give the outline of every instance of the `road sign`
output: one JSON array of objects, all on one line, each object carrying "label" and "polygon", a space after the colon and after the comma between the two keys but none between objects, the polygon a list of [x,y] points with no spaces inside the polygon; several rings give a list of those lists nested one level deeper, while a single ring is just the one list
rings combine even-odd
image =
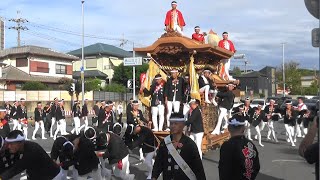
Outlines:
[{"label": "road sign", "polygon": [[314,28],[312,31],[312,46],[315,47],[319,47],[319,43],[320,45],[319,41],[320,39],[319,38],[320,32],[320,28]]},{"label": "road sign", "polygon": [[305,5],[307,9],[310,13],[312,15],[316,18],[319,19],[319,0],[303,0],[305,1]]},{"label": "road sign", "polygon": [[142,59],[144,58],[140,57],[134,57],[136,58],[131,57],[133,58],[124,58],[124,62],[123,60],[124,66],[133,66],[142,65]]}]

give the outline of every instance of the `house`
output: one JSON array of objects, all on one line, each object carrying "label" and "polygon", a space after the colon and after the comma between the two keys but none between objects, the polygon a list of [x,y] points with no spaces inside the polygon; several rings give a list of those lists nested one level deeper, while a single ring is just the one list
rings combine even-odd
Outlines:
[{"label": "house", "polygon": [[316,77],[314,76],[302,76],[301,79],[301,87],[302,87],[306,88],[311,86],[314,81],[316,81]]},{"label": "house", "polygon": [[265,98],[267,96],[269,96],[268,86],[270,86],[268,77],[264,74],[263,74],[258,71],[254,71],[249,73],[240,75],[241,76],[236,76],[235,78],[240,80],[240,90],[246,92],[246,96],[257,94],[264,94]]},{"label": "house", "polygon": [[[98,78],[102,80],[102,84],[106,83],[107,85],[111,82],[113,75],[114,71],[114,67],[118,66],[123,62],[123,58],[128,57],[132,57],[132,53],[129,52],[117,47],[111,45],[100,43],[95,44],[84,47],[84,74],[85,78]],[[67,54],[73,55],[78,57],[80,59],[73,64],[73,76],[75,79],[80,78],[80,69],[82,66],[81,58],[82,56],[82,48],[70,52]]]},{"label": "house", "polygon": [[268,87],[267,85],[268,91],[268,96],[273,96],[277,95],[277,87],[276,80],[277,82],[276,77],[276,69],[275,67],[267,66],[265,67],[259,71],[261,73],[267,76],[268,80]]},{"label": "house", "polygon": [[[58,84],[58,81],[62,78],[72,78],[72,63],[78,59],[78,57],[67,54],[61,53],[51,49],[43,47],[35,46],[28,45],[28,46],[15,47],[6,49],[0,51],[0,62],[3,65],[2,69],[1,78],[2,83],[6,81],[5,85],[3,84],[2,88],[7,89],[13,90],[21,88],[24,82],[31,81],[38,81],[47,84]],[[13,72],[18,73],[17,77],[12,77],[14,76]],[[20,77],[21,81],[17,81]]]}]

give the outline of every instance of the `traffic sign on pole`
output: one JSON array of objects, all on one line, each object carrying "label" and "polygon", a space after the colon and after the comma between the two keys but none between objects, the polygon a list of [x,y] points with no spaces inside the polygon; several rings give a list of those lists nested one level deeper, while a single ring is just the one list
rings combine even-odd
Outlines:
[{"label": "traffic sign on pole", "polygon": [[318,19],[319,19],[319,0],[303,0],[305,1],[305,5],[308,11],[309,11],[311,15]]},{"label": "traffic sign on pole", "polygon": [[124,64],[124,66],[133,66],[142,65],[142,59],[144,58],[140,57],[134,57],[130,58],[124,58],[123,62]]}]

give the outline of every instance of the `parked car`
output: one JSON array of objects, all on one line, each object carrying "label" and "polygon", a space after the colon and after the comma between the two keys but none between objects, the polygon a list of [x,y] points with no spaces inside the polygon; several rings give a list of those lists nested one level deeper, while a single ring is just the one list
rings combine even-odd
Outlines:
[{"label": "parked car", "polygon": [[290,101],[292,101],[292,106],[296,107],[298,104],[298,100],[294,99],[289,99],[285,100],[281,105],[280,108],[281,110],[285,110],[286,106],[286,103]]},{"label": "parked car", "polygon": [[259,103],[263,103],[262,111],[264,109],[266,105],[266,101],[263,99],[253,99],[250,105],[252,108],[255,107],[257,107]]},{"label": "parked car", "polygon": [[306,99],[305,98],[304,103],[307,107],[309,110],[316,111],[317,107],[317,104],[319,100],[317,99]]},{"label": "parked car", "polygon": [[320,97],[319,96],[315,96],[310,99],[318,99],[318,101]]}]

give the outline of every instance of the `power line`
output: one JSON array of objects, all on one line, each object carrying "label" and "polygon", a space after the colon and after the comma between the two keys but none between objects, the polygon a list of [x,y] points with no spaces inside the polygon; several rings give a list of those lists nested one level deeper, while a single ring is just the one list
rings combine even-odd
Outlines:
[{"label": "power line", "polygon": [[20,47],[20,42],[21,44],[20,40],[21,42],[20,35],[21,31],[27,30],[29,29],[25,26],[23,26],[21,25],[27,22],[29,21],[26,19],[24,19],[19,17],[20,13],[20,11],[17,11],[17,18],[13,19],[9,19],[9,21],[17,23],[16,24],[16,26],[12,26],[7,29],[13,29],[17,31],[17,46]]}]

